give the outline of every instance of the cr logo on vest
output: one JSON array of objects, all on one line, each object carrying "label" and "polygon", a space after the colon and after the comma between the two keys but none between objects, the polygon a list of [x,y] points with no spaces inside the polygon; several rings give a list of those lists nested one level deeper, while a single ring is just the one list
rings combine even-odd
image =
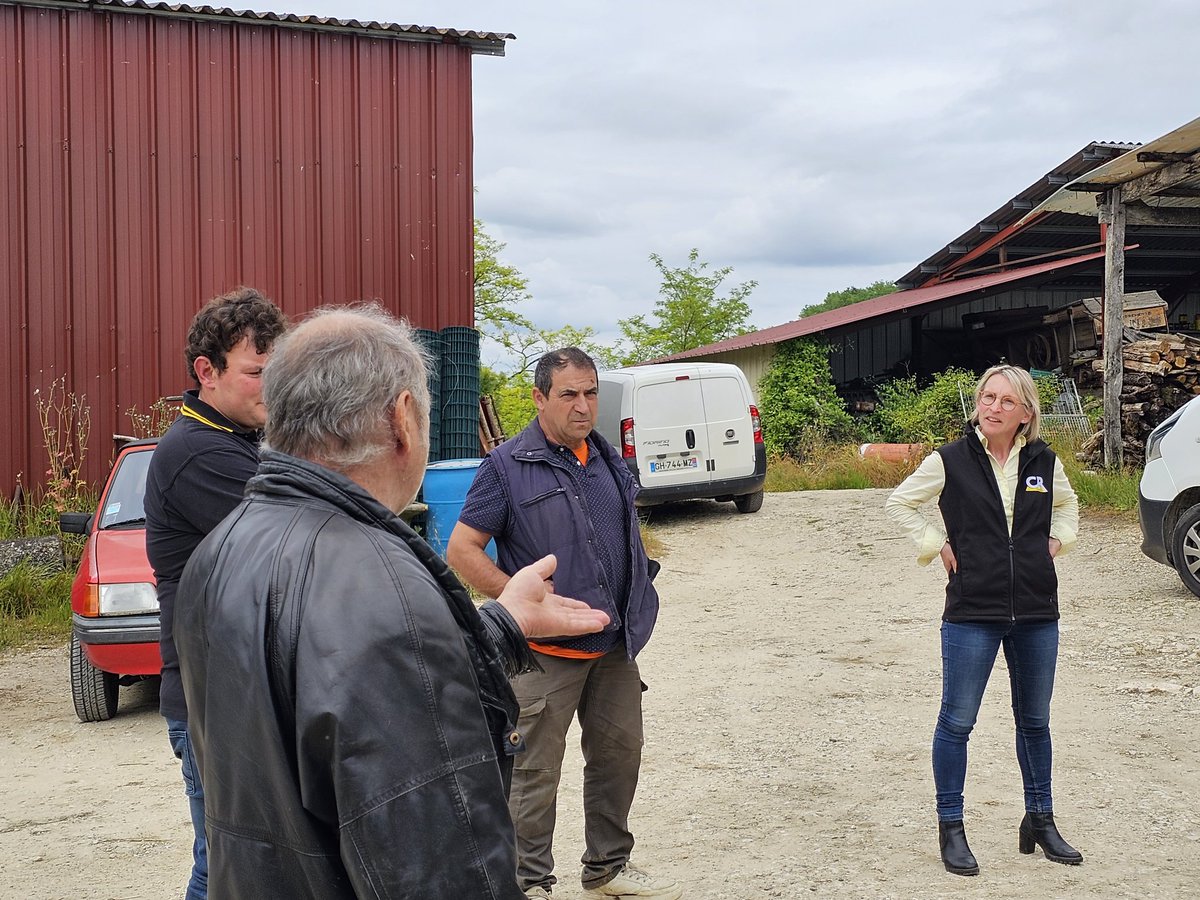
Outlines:
[{"label": "cr logo on vest", "polygon": [[1048,493],[1047,489],[1044,484],[1043,477],[1039,475],[1031,475],[1026,478],[1025,485],[1026,492],[1035,492]]}]

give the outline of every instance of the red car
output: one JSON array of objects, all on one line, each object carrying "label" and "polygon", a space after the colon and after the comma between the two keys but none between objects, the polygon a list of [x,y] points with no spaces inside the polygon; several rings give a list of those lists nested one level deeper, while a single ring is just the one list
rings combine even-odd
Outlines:
[{"label": "red car", "polygon": [[127,443],[118,454],[95,513],[64,513],[60,518],[60,530],[88,536],[72,586],[71,685],[76,713],[82,722],[109,720],[117,711],[119,686],[160,674],[159,615],[154,576],[146,555],[144,498],[148,466],[158,439]]}]

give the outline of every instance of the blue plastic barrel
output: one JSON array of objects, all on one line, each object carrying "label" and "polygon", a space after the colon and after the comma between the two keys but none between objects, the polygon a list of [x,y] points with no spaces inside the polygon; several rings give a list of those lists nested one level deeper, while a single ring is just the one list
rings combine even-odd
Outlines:
[{"label": "blue plastic barrel", "polygon": [[[427,466],[422,489],[423,500],[429,508],[426,517],[426,540],[441,557],[445,558],[447,544],[465,501],[466,495],[474,479],[482,460],[477,458],[438,461]],[[494,542],[490,540],[485,550],[493,560],[497,557]]]}]

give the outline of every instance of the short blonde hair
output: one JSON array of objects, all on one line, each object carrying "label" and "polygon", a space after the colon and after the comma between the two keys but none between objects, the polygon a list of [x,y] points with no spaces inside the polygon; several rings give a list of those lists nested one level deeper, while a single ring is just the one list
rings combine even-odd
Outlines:
[{"label": "short blonde hair", "polygon": [[1030,421],[1018,426],[1017,435],[1025,437],[1027,442],[1031,442],[1040,436],[1040,404],[1037,389],[1032,377],[1027,370],[1013,365],[1002,364],[993,366],[985,371],[976,385],[974,396],[975,407],[969,421],[972,426],[978,425],[980,399],[985,385],[995,374],[1004,376],[1021,402],[1031,413]]}]

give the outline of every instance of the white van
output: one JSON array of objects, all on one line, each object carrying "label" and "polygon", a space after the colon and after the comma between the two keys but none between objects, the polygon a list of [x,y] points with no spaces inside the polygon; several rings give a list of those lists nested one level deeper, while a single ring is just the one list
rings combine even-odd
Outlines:
[{"label": "white van", "polygon": [[1185,586],[1193,593],[1200,597],[1200,397],[1196,397],[1176,411],[1153,430],[1146,440],[1146,463],[1139,485],[1139,516],[1143,537],[1142,550],[1149,557],[1161,563],[1174,566]]},{"label": "white van", "polygon": [[766,470],[766,454],[759,415],[748,381],[738,366],[718,363],[679,363],[630,367],[599,372],[598,431],[617,447],[642,486],[637,505],[646,506],[669,501],[706,498],[734,502],[740,512],[755,512],[761,507]]}]

